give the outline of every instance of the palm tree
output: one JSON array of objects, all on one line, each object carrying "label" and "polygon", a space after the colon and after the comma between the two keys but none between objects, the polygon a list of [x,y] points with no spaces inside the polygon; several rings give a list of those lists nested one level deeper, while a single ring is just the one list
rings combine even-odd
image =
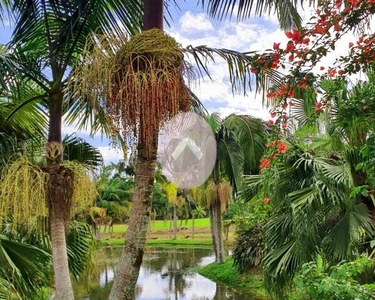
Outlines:
[{"label": "palm tree", "polygon": [[260,120],[246,116],[231,115],[223,120],[216,114],[212,114],[208,120],[214,133],[217,145],[217,156],[213,172],[211,178],[205,186],[205,200],[209,208],[211,228],[216,260],[216,262],[221,263],[225,262],[225,256],[222,223],[222,208],[227,205],[232,196],[236,194],[241,185],[242,174],[252,172],[257,172],[258,166],[258,162],[263,153],[265,137],[265,126]]},{"label": "palm tree", "polygon": [[[15,18],[14,31],[10,45],[12,56],[17,73],[23,78],[38,87],[40,93],[24,101],[24,105],[38,101],[48,112],[48,141],[46,147],[47,166],[45,171],[49,174],[48,199],[50,210],[50,219],[56,294],[56,299],[74,299],[69,273],[65,237],[65,229],[67,221],[69,208],[65,204],[71,202],[73,186],[72,173],[69,169],[61,165],[63,159],[62,152],[62,138],[61,134],[63,113],[69,110],[69,106],[74,100],[66,97],[66,80],[70,70],[74,69],[77,62],[77,58],[82,51],[87,38],[91,32],[102,32],[110,28],[119,31],[123,30],[117,22],[120,21],[131,34],[139,29],[139,20],[137,12],[138,4],[134,2],[110,1],[86,1],[82,2],[70,1],[56,1],[34,0],[32,1],[2,1],[0,8],[2,18],[4,9],[9,9],[9,15]],[[0,68],[2,81],[7,78],[7,69]],[[8,84],[14,82],[10,80]]]}]

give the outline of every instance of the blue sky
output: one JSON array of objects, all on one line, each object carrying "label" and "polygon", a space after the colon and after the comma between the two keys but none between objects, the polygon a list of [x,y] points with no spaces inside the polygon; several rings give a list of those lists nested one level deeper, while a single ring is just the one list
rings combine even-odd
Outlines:
[{"label": "blue sky", "polygon": [[[274,15],[250,19],[244,22],[239,22],[234,19],[221,21],[214,20],[208,16],[201,6],[197,6],[195,1],[180,1],[180,11],[171,7],[170,11],[173,19],[170,23],[171,27],[165,26],[165,30],[184,46],[193,45],[193,46],[206,45],[212,47],[232,49],[238,51],[251,51],[271,48],[274,42],[286,43],[287,39],[282,31],[278,29],[277,20]],[[249,114],[266,120],[269,116],[267,108],[262,107],[261,97],[250,91],[247,96],[239,95],[233,95],[228,80],[226,63],[218,59],[209,69],[213,82],[206,77],[198,84],[193,84],[192,88],[210,112],[217,112],[224,116],[234,113]],[[88,130],[76,133],[100,149],[106,162],[115,161],[123,157],[121,151],[111,148],[108,140],[99,136],[89,137]],[[11,28],[7,25],[0,33],[0,43],[6,43],[11,37]],[[348,47],[345,47],[336,47],[337,51],[334,56],[326,59],[321,64],[328,65]],[[77,131],[74,127],[65,125],[63,130],[66,135]],[[308,9],[302,12],[303,18],[307,21],[313,9]],[[348,41],[353,41],[352,36],[342,41],[343,45],[348,45]]]}]

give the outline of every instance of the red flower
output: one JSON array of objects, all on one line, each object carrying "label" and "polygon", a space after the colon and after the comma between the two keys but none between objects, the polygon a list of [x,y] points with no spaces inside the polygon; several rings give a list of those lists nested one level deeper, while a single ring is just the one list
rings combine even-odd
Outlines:
[{"label": "red flower", "polygon": [[273,145],[269,142],[267,142],[265,146],[267,147],[265,148],[269,148]]},{"label": "red flower", "polygon": [[353,47],[354,45],[354,43],[352,42],[349,43],[349,48]]},{"label": "red flower", "polygon": [[348,2],[350,3],[353,8],[357,7],[359,3],[359,0],[349,0]]},{"label": "red flower", "polygon": [[279,141],[275,140],[273,141],[272,142],[272,146],[277,146],[279,143]]},{"label": "red flower", "polygon": [[270,126],[274,125],[274,121],[273,120],[269,120],[267,124],[269,126]]},{"label": "red flower", "polygon": [[308,38],[304,38],[302,41],[302,43],[307,45],[310,41],[310,39]]},{"label": "red flower", "polygon": [[345,73],[345,71],[341,69],[339,70],[338,71],[339,76],[340,75],[344,75]]},{"label": "red flower", "polygon": [[274,111],[270,113],[271,117],[272,118],[276,117],[277,113]]},{"label": "red flower", "polygon": [[287,128],[287,124],[286,123],[282,123],[282,129],[286,130],[285,129]]},{"label": "red flower", "polygon": [[262,158],[261,160],[260,158],[260,166],[259,166],[261,170],[263,170],[269,167],[271,163],[271,161],[270,160],[266,158]]},{"label": "red flower", "polygon": [[320,66],[320,70],[324,70],[326,68],[324,66]]},{"label": "red flower", "polygon": [[287,145],[283,143],[280,143],[278,147],[278,148],[277,152],[281,154],[285,153],[287,149]]},{"label": "red flower", "polygon": [[270,198],[264,198],[263,200],[264,204],[268,204],[270,200]]},{"label": "red flower", "polygon": [[280,44],[281,43],[275,43],[274,41],[273,48],[275,50],[279,50]]},{"label": "red flower", "polygon": [[331,77],[331,78],[335,76],[337,72],[335,69],[331,69],[331,67],[327,72],[329,77]]},{"label": "red flower", "polygon": [[250,69],[251,73],[258,73],[259,69],[256,67],[251,67]]},{"label": "red flower", "polygon": [[270,156],[270,157],[272,160],[276,159],[276,156],[273,152]]},{"label": "red flower", "polygon": [[289,41],[285,50],[287,52],[289,52],[295,49],[295,46],[293,42],[291,41]]}]

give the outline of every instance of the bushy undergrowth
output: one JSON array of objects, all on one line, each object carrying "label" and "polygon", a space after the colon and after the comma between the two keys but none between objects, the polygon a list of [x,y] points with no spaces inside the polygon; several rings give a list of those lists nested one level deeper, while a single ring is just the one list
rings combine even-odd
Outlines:
[{"label": "bushy undergrowth", "polygon": [[235,266],[240,273],[243,273],[248,271],[252,268],[260,266],[262,260],[264,256],[264,243],[263,239],[264,235],[264,231],[260,223],[257,223],[249,229],[240,231],[237,238],[234,246],[232,255]]},{"label": "bushy undergrowth", "polygon": [[348,262],[343,261],[336,265],[328,267],[321,256],[317,256],[317,260],[303,265],[300,273],[295,280],[298,289],[305,289],[310,299],[323,300],[350,300],[354,299],[363,300],[375,299],[375,260],[364,255],[352,261]]}]

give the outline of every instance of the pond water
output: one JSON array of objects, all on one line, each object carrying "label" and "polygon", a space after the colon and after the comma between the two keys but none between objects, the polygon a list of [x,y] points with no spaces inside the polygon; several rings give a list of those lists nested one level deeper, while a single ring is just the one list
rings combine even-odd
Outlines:
[{"label": "pond water", "polygon": [[[193,269],[214,262],[213,250],[209,249],[187,249],[147,248],[145,252],[143,264],[141,268],[136,290],[137,295],[135,299],[140,300],[218,300],[232,299],[233,300],[258,299],[242,291],[229,288],[222,286],[196,273]],[[103,300],[108,298],[114,275],[114,266],[121,252],[120,248],[98,249],[96,256],[96,266],[93,267],[93,272],[86,278],[74,286],[76,299],[89,300]]]}]

